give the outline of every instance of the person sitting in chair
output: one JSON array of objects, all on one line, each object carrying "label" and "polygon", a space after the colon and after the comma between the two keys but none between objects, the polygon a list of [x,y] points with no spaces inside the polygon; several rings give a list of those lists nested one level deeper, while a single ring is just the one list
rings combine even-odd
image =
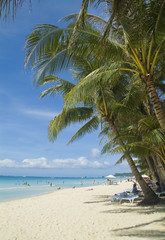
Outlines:
[{"label": "person sitting in chair", "polygon": [[139,192],[137,188],[137,184],[135,183],[133,184],[132,193],[134,194],[138,194]]},{"label": "person sitting in chair", "polygon": [[155,189],[155,192],[160,193],[161,192],[161,188],[159,182],[154,183],[156,184],[154,191]]}]

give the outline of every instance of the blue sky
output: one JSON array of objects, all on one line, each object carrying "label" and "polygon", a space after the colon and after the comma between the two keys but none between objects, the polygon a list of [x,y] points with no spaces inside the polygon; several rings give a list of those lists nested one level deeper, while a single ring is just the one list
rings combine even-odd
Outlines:
[{"label": "blue sky", "polygon": [[[63,131],[55,142],[51,143],[48,138],[48,125],[50,120],[61,111],[63,104],[63,100],[59,97],[55,98],[50,96],[40,99],[38,94],[44,89],[34,86],[33,81],[33,73],[24,68],[24,61],[25,55],[24,44],[27,36],[37,24],[46,23],[54,24],[60,26],[59,19],[64,16],[72,13],[79,12],[81,4],[81,0],[72,0],[70,5],[68,0],[63,0],[59,1],[49,0],[45,1],[41,0],[40,3],[34,0],[32,6],[32,11],[29,11],[28,4],[19,9],[14,22],[11,19],[5,22],[1,20],[0,25],[0,175],[58,176],[104,176],[118,172],[130,172],[129,168],[125,162],[117,166],[114,165],[120,156],[114,155],[100,155],[101,146],[99,144],[98,132],[86,136],[70,145],[66,145],[69,140],[79,127],[78,125],[73,125]],[[61,74],[62,77],[68,80],[72,80],[69,71]]]}]

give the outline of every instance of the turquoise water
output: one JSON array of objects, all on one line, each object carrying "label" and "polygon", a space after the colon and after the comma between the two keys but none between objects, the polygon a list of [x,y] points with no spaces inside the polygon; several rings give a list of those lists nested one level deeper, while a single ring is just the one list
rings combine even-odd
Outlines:
[{"label": "turquoise water", "polygon": [[[50,193],[55,191],[59,188],[64,189],[64,188],[81,187],[86,187],[94,185],[101,185],[106,183],[106,179],[102,177],[103,178],[65,178],[67,177],[61,178],[39,177],[22,177],[4,176],[0,176],[0,202],[7,201],[29,197],[40,195],[47,193]],[[121,180],[121,176],[120,178],[115,178],[115,182]]]},{"label": "turquoise water", "polygon": [[99,178],[60,178],[38,177],[22,177],[4,176],[0,176],[0,202],[23,198],[40,195],[42,194],[54,192],[55,191],[59,188],[63,189],[66,188],[72,188],[73,186],[78,187],[83,187],[90,186],[94,183],[98,185],[99,184],[103,184],[106,180],[107,179]]}]

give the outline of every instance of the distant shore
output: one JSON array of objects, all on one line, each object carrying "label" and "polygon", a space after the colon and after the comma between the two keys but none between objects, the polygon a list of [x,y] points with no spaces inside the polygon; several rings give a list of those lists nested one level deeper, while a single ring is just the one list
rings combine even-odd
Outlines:
[{"label": "distant shore", "polygon": [[150,239],[155,240],[164,240],[165,232],[165,206],[143,207],[136,206],[136,201],[132,204],[128,202],[118,203],[111,203],[108,197],[119,192],[132,188],[132,182],[123,181],[118,183],[117,185],[104,185],[79,188],[62,189],[53,193],[36,197],[5,202],[0,203],[0,239],[7,240],[94,240],[142,240],[146,240]]}]

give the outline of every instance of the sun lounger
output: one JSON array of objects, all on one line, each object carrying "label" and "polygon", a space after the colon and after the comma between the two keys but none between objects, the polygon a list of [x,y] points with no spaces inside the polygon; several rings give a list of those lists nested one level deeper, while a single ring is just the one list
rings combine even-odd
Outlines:
[{"label": "sun lounger", "polygon": [[123,193],[116,194],[109,197],[111,201],[119,200],[120,204],[123,200],[126,200],[130,202],[131,203],[133,203],[135,199],[139,197],[140,196],[136,195],[130,194],[126,192],[121,192]]},{"label": "sun lounger", "polygon": [[112,181],[113,186],[114,185],[117,185],[119,183],[116,181]]},{"label": "sun lounger", "polygon": [[136,199],[140,196],[136,195],[128,195],[125,197],[121,197],[120,202],[121,204],[122,200],[127,200],[131,203],[133,203],[135,199]]},{"label": "sun lounger", "polygon": [[109,197],[111,201],[121,200],[119,199],[121,198],[120,194],[117,194],[113,195]]},{"label": "sun lounger", "polygon": [[158,195],[159,198],[160,196],[165,194],[165,191],[161,192],[157,192],[156,194]]}]

